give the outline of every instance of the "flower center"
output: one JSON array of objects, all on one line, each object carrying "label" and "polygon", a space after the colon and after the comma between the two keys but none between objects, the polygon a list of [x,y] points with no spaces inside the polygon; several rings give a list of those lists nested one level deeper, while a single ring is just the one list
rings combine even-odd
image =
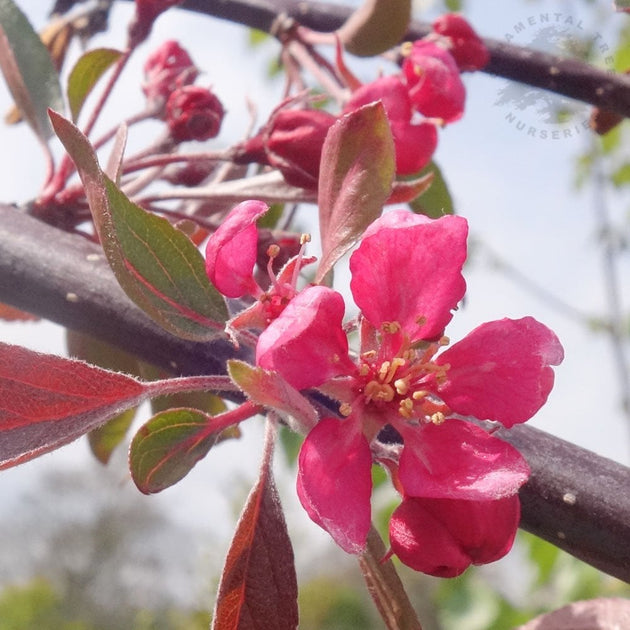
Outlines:
[{"label": "flower center", "polygon": [[[445,336],[436,342],[426,343],[419,347],[413,347],[400,331],[400,326],[395,322],[390,322],[382,326],[383,338],[390,335],[398,335],[402,340],[394,356],[390,358],[379,356],[382,352],[374,351],[366,352],[361,355],[358,373],[361,384],[360,389],[366,404],[389,407],[404,419],[413,419],[440,424],[451,411],[434,393],[438,386],[446,380],[449,364],[439,365],[434,362],[433,358],[440,348],[448,344],[448,340]],[[396,347],[389,339],[383,339],[384,343],[380,349]]]}]

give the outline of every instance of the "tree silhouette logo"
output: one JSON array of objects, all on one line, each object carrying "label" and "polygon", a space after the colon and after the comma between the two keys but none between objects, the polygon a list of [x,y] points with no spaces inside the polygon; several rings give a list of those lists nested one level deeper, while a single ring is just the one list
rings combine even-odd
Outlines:
[{"label": "tree silhouette logo", "polygon": [[[498,91],[494,104],[505,110],[504,120],[518,132],[534,138],[555,140],[575,138],[585,133],[589,127],[590,109],[587,105],[545,90],[513,82],[506,82]],[[610,50],[599,33],[591,34],[586,32],[583,22],[567,14],[553,12],[533,15],[512,25],[505,37],[506,42],[561,57],[587,60],[604,58],[607,64],[612,64],[612,58],[605,54]]]}]

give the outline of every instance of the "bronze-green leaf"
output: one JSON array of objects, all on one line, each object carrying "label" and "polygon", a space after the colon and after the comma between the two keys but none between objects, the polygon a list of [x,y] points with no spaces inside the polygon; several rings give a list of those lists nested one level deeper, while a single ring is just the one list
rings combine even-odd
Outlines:
[{"label": "bronze-green leaf", "polygon": [[122,56],[122,52],[114,49],[106,48],[100,48],[91,50],[83,54],[76,63],[69,75],[68,80],[67,93],[72,119],[76,121],[86,99],[102,75]]},{"label": "bronze-green leaf", "polygon": [[57,72],[48,51],[26,17],[12,0],[0,0],[0,67],[17,106],[39,139],[44,142],[53,135],[47,112],[48,108],[63,110],[63,100]]},{"label": "bronze-green leaf", "polygon": [[197,341],[209,341],[221,331],[228,316],[225,300],[211,284],[206,275],[203,257],[187,236],[163,218],[149,213],[129,200],[102,171],[89,141],[71,122],[54,112],[49,112],[54,129],[74,161],[83,182],[93,218],[108,261],[119,283],[129,297],[160,325],[179,337]]},{"label": "bronze-green leaf", "polygon": [[210,449],[216,442],[219,432],[212,428],[212,417],[196,409],[176,408],[156,415],[143,425],[134,437],[131,444],[129,458],[132,477],[139,490],[146,494],[159,492],[181,480]]},{"label": "bronze-green leaf", "polygon": [[228,365],[228,373],[232,379],[252,401],[260,405],[273,408],[281,414],[286,420],[291,429],[304,435],[315,425],[318,419],[316,411],[307,399],[297,390],[290,385],[276,372],[270,372],[238,360],[229,360]]},{"label": "bronze-green leaf", "polygon": [[395,151],[392,135],[385,111],[380,101],[362,107],[340,118],[330,129],[323,146],[318,193],[320,224],[322,239],[322,256],[315,282],[321,282],[338,259],[359,239],[365,230],[381,213],[383,207],[390,195],[395,174]]}]

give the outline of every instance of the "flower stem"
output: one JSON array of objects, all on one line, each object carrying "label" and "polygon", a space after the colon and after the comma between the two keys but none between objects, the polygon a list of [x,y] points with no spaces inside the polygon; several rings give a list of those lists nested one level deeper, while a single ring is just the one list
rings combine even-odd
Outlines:
[{"label": "flower stem", "polygon": [[367,550],[359,559],[359,565],[363,574],[368,590],[378,609],[381,616],[389,630],[422,630],[421,625],[405,591],[400,578],[390,558],[383,561],[387,554],[384,544],[377,530],[372,525],[367,541]]}]

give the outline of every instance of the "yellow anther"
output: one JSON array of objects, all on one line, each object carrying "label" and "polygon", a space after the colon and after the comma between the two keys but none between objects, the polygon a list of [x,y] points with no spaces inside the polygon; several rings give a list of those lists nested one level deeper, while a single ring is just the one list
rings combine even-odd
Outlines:
[{"label": "yellow anther", "polygon": [[384,361],[381,365],[378,371],[379,378],[383,381],[386,381],[386,377],[389,371],[391,363],[388,361]]},{"label": "yellow anther", "polygon": [[361,354],[362,359],[368,361],[376,357],[376,353],[377,354],[375,350],[371,350],[365,352]]},{"label": "yellow anther", "polygon": [[442,336],[438,341],[438,345],[441,346],[445,346],[449,345],[450,341],[450,338],[446,336]]},{"label": "yellow anther", "polygon": [[339,408],[339,412],[342,416],[346,417],[350,415],[352,411],[352,406],[348,403],[342,403]]},{"label": "yellow anther", "polygon": [[409,390],[409,385],[408,378],[400,378],[395,381],[394,384],[396,391],[399,395],[406,395]]},{"label": "yellow anther", "polygon": [[361,364],[360,364],[358,372],[359,372],[359,376],[363,377],[367,376],[370,370],[370,368],[367,364],[363,363]]},{"label": "yellow anther", "polygon": [[395,394],[394,390],[390,385],[381,383],[375,380],[371,380],[365,387],[365,396],[368,401],[372,400],[376,401],[387,402],[393,400]]},{"label": "yellow anther", "polygon": [[400,323],[396,321],[390,322],[383,322],[381,329],[384,333],[390,334],[394,334],[400,331],[401,327]]},{"label": "yellow anther", "polygon": [[443,412],[435,412],[431,417],[431,422],[435,425],[442,425],[445,420],[445,416]]},{"label": "yellow anther", "polygon": [[405,57],[409,56],[412,52],[413,44],[410,40],[406,42],[402,43],[400,47],[400,54]]},{"label": "yellow anther", "polygon": [[303,233],[300,237],[300,245],[305,245],[303,244],[307,243],[311,242],[311,235],[307,233]]},{"label": "yellow anther", "polygon": [[412,397],[413,399],[417,401],[422,399],[426,397],[427,396],[429,392],[426,390],[418,390],[413,392]]},{"label": "yellow anther", "polygon": [[406,398],[401,401],[399,407],[399,414],[408,419],[412,417],[414,403],[410,398]]},{"label": "yellow anther", "polygon": [[276,244],[274,243],[269,246],[267,250],[267,256],[270,258],[275,258],[280,252],[280,247]]}]

